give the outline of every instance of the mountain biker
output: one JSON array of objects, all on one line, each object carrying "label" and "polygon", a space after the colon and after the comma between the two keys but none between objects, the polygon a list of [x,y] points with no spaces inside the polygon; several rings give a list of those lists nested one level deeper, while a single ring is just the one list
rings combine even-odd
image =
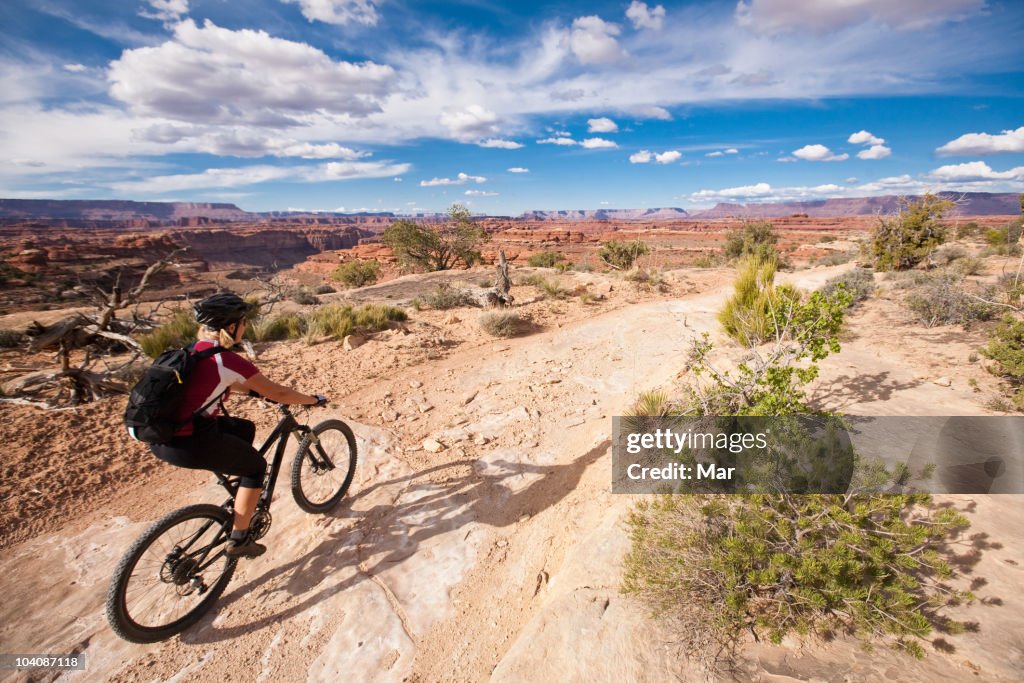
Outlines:
[{"label": "mountain biker", "polygon": [[[252,391],[279,403],[297,405],[325,405],[327,400],[323,395],[307,395],[275,383],[264,376],[256,366],[230,349],[242,339],[246,326],[246,315],[254,306],[233,293],[219,293],[194,304],[195,318],[201,326],[194,352],[218,346],[227,350],[197,362],[187,379],[178,418],[184,424],[167,444],[154,444],[149,447],[157,457],[173,465],[193,469],[203,469],[241,477],[234,504],[234,521],[226,554],[232,557],[258,557],[267,549],[249,535],[250,522],[260,495],[267,464],[265,459],[253,445],[256,429],[252,421],[220,414],[221,403],[233,391]],[[204,405],[209,407],[193,417]]]}]

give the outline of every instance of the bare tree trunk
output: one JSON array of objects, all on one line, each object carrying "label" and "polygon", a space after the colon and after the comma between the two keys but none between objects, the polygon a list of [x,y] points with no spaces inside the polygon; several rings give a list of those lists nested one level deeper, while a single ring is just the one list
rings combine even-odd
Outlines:
[{"label": "bare tree trunk", "polygon": [[503,250],[499,250],[499,260],[496,266],[496,275],[495,286],[484,293],[484,304],[491,307],[499,307],[506,308],[511,306],[514,298],[509,292],[511,285],[511,280],[509,274],[509,268]]}]

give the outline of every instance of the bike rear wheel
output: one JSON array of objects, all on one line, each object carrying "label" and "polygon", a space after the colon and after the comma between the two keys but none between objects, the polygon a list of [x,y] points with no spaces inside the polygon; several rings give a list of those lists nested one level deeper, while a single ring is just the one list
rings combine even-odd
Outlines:
[{"label": "bike rear wheel", "polygon": [[307,434],[302,440],[293,463],[291,481],[293,495],[299,507],[308,513],[321,513],[332,509],[346,493],[353,479],[357,460],[357,450],[355,438],[350,428],[341,420],[328,420],[312,427],[312,434]]},{"label": "bike rear wheel", "polygon": [[233,517],[232,511],[213,505],[201,504],[183,508],[170,513],[153,524],[129,549],[114,572],[106,603],[106,613],[112,629],[125,640],[137,643],[152,643],[167,639],[194,624],[210,609],[226,588],[236,567],[237,560],[224,555]]}]

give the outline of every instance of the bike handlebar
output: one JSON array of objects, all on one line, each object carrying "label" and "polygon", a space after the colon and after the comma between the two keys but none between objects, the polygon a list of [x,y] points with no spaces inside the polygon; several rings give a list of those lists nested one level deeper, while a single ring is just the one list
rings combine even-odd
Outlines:
[{"label": "bike handlebar", "polygon": [[[287,405],[289,404],[284,404],[264,396],[255,391],[250,389],[248,392],[248,397],[256,398],[269,403],[277,405]],[[317,403],[309,405],[305,404],[296,404],[306,408],[319,407],[324,407],[327,403],[327,397],[323,395],[317,394],[316,397],[318,399]]]}]

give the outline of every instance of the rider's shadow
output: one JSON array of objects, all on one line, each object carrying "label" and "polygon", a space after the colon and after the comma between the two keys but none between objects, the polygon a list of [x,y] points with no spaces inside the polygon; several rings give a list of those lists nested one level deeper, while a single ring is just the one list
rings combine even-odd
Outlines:
[{"label": "rider's shadow", "polygon": [[[415,555],[426,540],[443,533],[454,532],[471,523],[501,528],[512,525],[526,517],[532,517],[560,501],[577,486],[584,472],[608,450],[611,440],[606,440],[572,462],[562,465],[540,465],[496,461],[483,472],[474,469],[475,459],[465,459],[444,463],[408,476],[376,484],[348,499],[345,508],[333,515],[337,518],[354,518],[357,523],[353,526],[336,531],[303,557],[273,568],[232,591],[222,602],[222,609],[245,596],[265,598],[282,591],[288,592],[287,607],[244,624],[225,627],[212,626],[213,615],[206,616],[198,629],[181,634],[186,642],[205,643],[231,639],[295,617],[325,600]],[[361,513],[353,513],[350,508],[352,503],[379,488],[393,485],[402,486],[403,494],[395,505],[378,504]],[[337,570],[345,567],[358,567],[350,577],[318,589]],[[526,486],[513,490],[505,481],[525,475],[537,475]],[[446,472],[456,472],[443,481],[416,483],[428,478],[444,477]],[[421,493],[414,500],[406,500],[410,491]],[[275,581],[287,574],[285,582]]]}]

